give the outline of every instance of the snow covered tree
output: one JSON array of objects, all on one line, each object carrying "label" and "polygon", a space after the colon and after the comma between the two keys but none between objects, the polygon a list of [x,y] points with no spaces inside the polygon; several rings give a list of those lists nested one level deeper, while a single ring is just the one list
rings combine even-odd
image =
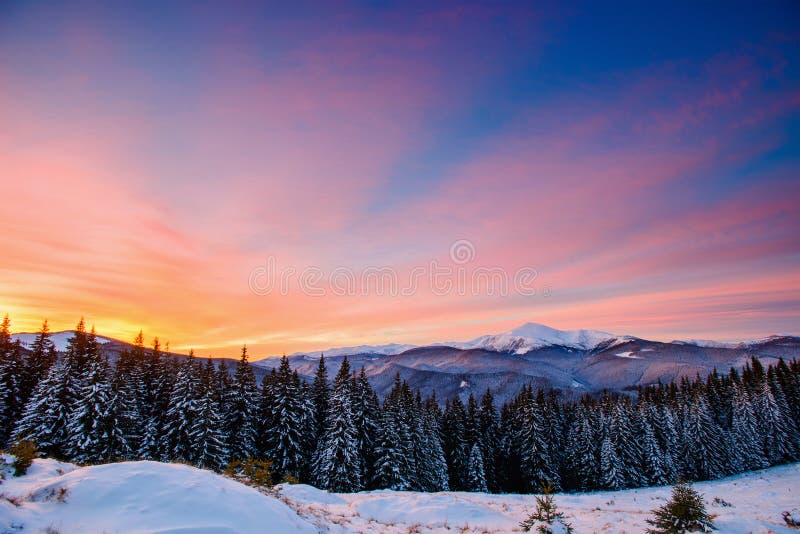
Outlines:
[{"label": "snow covered tree", "polygon": [[258,390],[254,373],[248,362],[247,346],[242,348],[240,359],[237,363],[232,382],[227,397],[227,433],[228,441],[227,446],[232,459],[243,459],[254,457],[258,451],[256,446],[257,438],[257,412]]},{"label": "snow covered tree", "polygon": [[175,383],[170,394],[165,421],[163,438],[167,459],[193,462],[195,453],[192,432],[197,419],[198,405],[201,396],[199,371],[196,364],[193,351],[190,351],[188,359],[180,365]]},{"label": "snow covered tree", "polygon": [[73,402],[71,382],[71,375],[64,360],[53,365],[42,380],[37,385],[23,412],[22,417],[16,426],[12,437],[13,441],[30,440],[35,442],[40,451],[50,456],[58,458],[66,458],[66,447],[69,442],[68,428]]},{"label": "snow covered tree", "polygon": [[351,380],[349,363],[345,357],[334,381],[333,392],[331,397],[329,414],[325,430],[319,444],[314,463],[314,476],[320,487],[336,492],[355,492],[360,490],[363,484],[361,462],[359,457],[358,434],[353,415],[353,398],[354,394]]},{"label": "snow covered tree", "polygon": [[480,408],[478,418],[478,441],[483,458],[486,476],[487,486],[490,491],[495,492],[499,491],[499,483],[497,473],[497,457],[499,453],[500,441],[500,419],[494,404],[494,398],[490,390],[487,389],[481,400]]},{"label": "snow covered tree", "polygon": [[93,332],[88,339],[86,359],[84,363],[86,367],[86,376],[81,386],[80,392],[70,416],[69,430],[70,442],[68,452],[72,460],[83,463],[98,463],[111,461],[125,456],[129,451],[120,427],[117,415],[117,397],[111,386],[108,364],[100,357]]},{"label": "snow covered tree", "polygon": [[267,456],[272,460],[274,470],[280,478],[290,474],[298,479],[305,470],[308,459],[305,433],[311,414],[306,413],[307,405],[302,397],[299,383],[291,369],[287,357],[283,356],[274,380],[271,384],[271,405],[270,426],[267,431]]},{"label": "snow covered tree", "polygon": [[50,367],[55,363],[57,356],[54,345],[50,337],[50,333],[47,320],[45,320],[36,338],[30,348],[30,353],[25,363],[24,370],[20,387],[20,399],[23,406],[28,400],[39,381],[43,379]]},{"label": "snow covered tree", "polygon": [[467,446],[465,426],[466,413],[462,401],[457,397],[450,402],[446,404],[442,422],[442,437],[443,447],[447,461],[449,477],[449,486],[451,490],[456,491],[464,489],[466,485],[469,450]]},{"label": "snow covered tree", "polygon": [[758,423],[751,400],[745,388],[740,384],[736,384],[732,401],[732,419],[728,449],[732,452],[732,459],[736,464],[737,469],[741,470],[750,469],[759,469],[768,467],[769,463],[764,454],[759,437]]},{"label": "snow covered tree", "polygon": [[352,382],[353,400],[352,404],[353,420],[356,430],[358,455],[360,460],[361,478],[365,486],[371,480],[373,472],[375,456],[375,444],[378,434],[380,407],[377,396],[372,388],[363,367],[358,375],[353,375]]},{"label": "snow covered tree", "polygon": [[446,460],[442,446],[434,406],[429,403],[421,409],[420,420],[421,426],[418,433],[420,456],[417,462],[417,483],[420,491],[433,492],[449,490],[447,466]]},{"label": "snow covered tree", "polygon": [[194,420],[190,429],[191,449],[193,453],[193,463],[198,467],[217,470],[226,464],[227,454],[221,418],[219,412],[219,404],[216,398],[214,362],[209,358],[200,376],[200,389],[197,401]]},{"label": "snow covered tree", "polygon": [[24,382],[23,371],[23,363],[19,344],[12,342],[10,332],[10,321],[7,314],[0,326],[0,447],[6,443],[13,425],[18,418],[22,409]]},{"label": "snow covered tree", "polygon": [[683,426],[684,438],[684,474],[688,479],[699,480],[718,478],[725,474],[725,450],[721,430],[712,417],[704,394],[699,390],[690,396]]},{"label": "snow covered tree", "polygon": [[641,439],[642,461],[642,470],[644,474],[644,478],[648,484],[655,485],[664,485],[671,482],[671,476],[666,453],[662,451],[655,436],[652,426],[646,420],[642,422],[643,433]]},{"label": "snow covered tree", "polygon": [[654,518],[646,520],[653,528],[647,530],[648,534],[683,534],[691,532],[708,532],[714,529],[712,519],[706,511],[702,496],[687,483],[680,483],[673,487],[671,499],[661,507],[653,511]]},{"label": "snow covered tree", "polygon": [[311,391],[311,397],[313,405],[313,414],[314,434],[315,440],[318,440],[324,432],[328,414],[330,402],[330,388],[328,382],[328,374],[324,354],[322,354],[317,369]]},{"label": "snow covered tree", "polygon": [[620,489],[625,487],[626,482],[623,465],[616,451],[613,439],[607,432],[602,441],[600,451],[600,486],[604,489],[615,490]]},{"label": "snow covered tree", "polygon": [[521,471],[529,491],[533,491],[547,483],[555,484],[558,479],[553,461],[549,454],[544,424],[545,420],[542,405],[530,396],[526,396],[525,400],[522,406],[522,414],[523,423],[519,429],[519,435],[518,440],[520,451]]},{"label": "snow covered tree", "polygon": [[392,411],[384,410],[381,419],[379,438],[376,449],[376,459],[373,485],[379,489],[408,490],[412,487],[408,475],[411,470],[409,459],[405,454],[401,444],[399,433],[400,424],[397,420],[397,414]]},{"label": "snow covered tree", "polygon": [[466,485],[466,491],[488,493],[485,477],[485,471],[483,459],[480,449],[477,443],[472,447],[469,457]]},{"label": "snow covered tree", "polygon": [[583,491],[587,491],[599,487],[598,473],[600,469],[600,454],[597,446],[598,436],[592,416],[591,408],[581,402],[575,412],[575,417],[570,427],[568,455],[567,461],[570,467],[571,481],[575,488]]}]

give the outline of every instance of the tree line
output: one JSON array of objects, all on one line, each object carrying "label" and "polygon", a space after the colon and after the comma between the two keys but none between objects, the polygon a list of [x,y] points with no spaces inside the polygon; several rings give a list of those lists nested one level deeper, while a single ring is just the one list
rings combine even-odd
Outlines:
[{"label": "tree line", "polygon": [[397,376],[391,392],[381,402],[362,370],[352,370],[346,358],[331,382],[322,356],[313,383],[303,381],[285,358],[258,385],[245,347],[234,369],[192,356],[180,361],[162,351],[157,340],[146,349],[141,332],[113,366],[104,358],[93,329],[87,333],[82,319],[63,354],[56,353],[46,323],[28,349],[11,341],[8,317],[0,327],[0,445],[31,439],[45,455],[85,464],[134,459],[183,462],[218,471],[234,460],[255,459],[270,461],[274,480],[297,480],[340,493],[380,488],[425,491],[536,492],[545,484],[563,490],[615,489],[714,478],[800,459],[800,362],[781,360],[765,368],[755,357],[742,370],[640,388],[636,397],[608,393],[566,402],[555,393],[524,387],[514,399],[498,407],[488,389],[479,401],[471,395],[465,404],[457,397],[441,403],[433,396],[425,398]]}]

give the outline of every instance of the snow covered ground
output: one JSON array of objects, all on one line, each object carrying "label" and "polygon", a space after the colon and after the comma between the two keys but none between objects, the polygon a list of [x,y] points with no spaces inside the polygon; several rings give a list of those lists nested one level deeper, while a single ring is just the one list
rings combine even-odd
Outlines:
[{"label": "snow covered ground", "polygon": [[[293,507],[327,532],[424,533],[491,533],[520,532],[518,525],[534,508],[535,498],[531,495],[493,495],[451,492],[431,494],[407,492],[378,491],[355,494],[330,494],[305,485],[277,486],[278,493]],[[786,526],[781,513],[800,507],[800,463],[736,476],[721,480],[696,484],[696,488],[704,494],[709,512],[718,516],[715,521],[719,533],[741,534],[798,533]],[[578,534],[601,533],[640,533],[645,531],[651,510],[661,505],[670,494],[670,487],[618,491],[556,495],[556,502]]]},{"label": "snow covered ground", "polygon": [[57,532],[61,534],[129,533],[190,534],[276,533],[309,534],[318,532],[317,528],[301,518],[285,504],[254,489],[214,473],[182,465],[151,462],[131,462],[79,468],[70,464],[45,459],[36,460],[26,476],[14,477],[8,469],[0,487],[0,533],[41,533]]},{"label": "snow covered ground", "polygon": [[[430,494],[408,492],[378,491],[355,494],[331,494],[306,485],[282,485],[275,488],[275,498],[216,474],[181,465],[150,462],[131,462],[82,468],[48,459],[36,460],[25,477],[13,477],[8,469],[0,487],[0,534],[49,532],[93,534],[98,533],[222,534],[259,532],[300,534],[317,532],[420,533],[520,532],[518,524],[533,508],[535,500],[533,495],[493,495],[450,492]],[[703,493],[720,533],[742,534],[797,533],[783,523],[781,512],[800,508],[800,464],[794,464],[695,485]],[[670,495],[670,487],[581,494],[557,494],[556,503],[579,533],[640,533],[646,528],[645,518]]]}]

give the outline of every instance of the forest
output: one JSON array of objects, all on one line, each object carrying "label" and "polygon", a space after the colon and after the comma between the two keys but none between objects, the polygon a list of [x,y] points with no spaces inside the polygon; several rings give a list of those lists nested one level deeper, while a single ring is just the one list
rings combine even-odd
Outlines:
[{"label": "forest", "polygon": [[29,439],[43,455],[84,464],[140,459],[185,463],[219,472],[235,460],[268,461],[272,481],[298,481],[336,492],[382,489],[425,491],[538,492],[545,483],[564,491],[608,490],[716,478],[800,459],[800,362],[780,360],[766,367],[755,357],[740,369],[641,388],[628,394],[606,392],[567,401],[555,392],[524,388],[509,402],[497,407],[490,390],[469,400],[424,398],[398,377],[390,394],[379,400],[363,370],[351,369],[346,359],[331,381],[322,356],[314,380],[308,383],[291,369],[287,357],[258,385],[244,346],[234,369],[192,356],[180,360],[163,352],[157,339],[147,348],[142,334],[112,363],[105,358],[92,328],[88,333],[81,319],[65,353],[56,353],[46,322],[29,348],[12,341],[8,316],[0,328],[0,447]]}]

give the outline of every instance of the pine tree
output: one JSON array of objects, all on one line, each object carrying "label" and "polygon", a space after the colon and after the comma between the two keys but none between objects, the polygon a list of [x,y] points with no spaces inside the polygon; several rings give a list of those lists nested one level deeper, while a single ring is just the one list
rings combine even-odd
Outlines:
[{"label": "pine tree", "polygon": [[219,404],[216,398],[215,374],[213,361],[209,358],[203,371],[200,376],[200,389],[196,407],[194,420],[190,431],[191,447],[194,454],[194,464],[198,467],[218,470],[226,463],[227,453],[221,419],[219,412]]},{"label": "pine tree", "polygon": [[69,441],[68,427],[73,403],[71,382],[71,374],[68,369],[65,360],[54,364],[45,376],[37,385],[30,399],[26,405],[22,417],[15,428],[12,438],[15,442],[23,439],[34,441],[37,445],[38,449],[47,455],[59,458],[65,458],[67,445]]},{"label": "pine tree", "polygon": [[330,404],[330,390],[328,382],[328,375],[324,354],[322,354],[319,362],[317,371],[313,382],[311,396],[313,404],[313,418],[315,438],[317,441],[324,432]]},{"label": "pine tree", "polygon": [[361,479],[365,485],[372,479],[375,459],[375,449],[379,426],[380,408],[377,396],[369,383],[363,366],[358,376],[353,376],[352,384],[353,396],[352,408],[353,412],[353,420],[356,430],[358,455],[360,460]]},{"label": "pine tree", "polygon": [[575,418],[570,427],[570,442],[568,454],[568,462],[571,467],[573,486],[582,491],[587,491],[599,487],[598,473],[601,465],[599,449],[596,445],[598,440],[594,422],[592,418],[591,408],[582,403],[576,408]]},{"label": "pine tree", "polygon": [[75,461],[83,463],[96,463],[107,462],[125,456],[129,451],[121,431],[117,415],[117,398],[111,386],[108,365],[100,356],[93,330],[87,341],[86,358],[83,364],[86,369],[86,375],[81,386],[80,394],[70,415],[69,433],[70,439],[69,455]]},{"label": "pine tree", "polygon": [[626,397],[615,399],[611,404],[608,417],[609,427],[608,432],[614,443],[614,448],[618,457],[620,473],[624,480],[624,487],[634,487],[643,485],[645,481],[640,471],[641,467],[642,451],[639,445],[639,441],[634,438],[641,433],[636,420],[636,413],[630,409],[630,404]]},{"label": "pine tree", "polygon": [[758,424],[752,403],[745,388],[740,384],[736,384],[732,401],[732,423],[729,448],[732,452],[732,458],[739,470],[766,468],[770,464],[764,455],[759,438]]},{"label": "pine tree", "polygon": [[142,400],[142,373],[143,357],[138,357],[136,346],[133,351],[122,350],[112,373],[112,388],[117,396],[119,408],[118,417],[120,429],[131,451],[129,457],[136,458],[141,445],[142,435],[142,424],[144,420],[144,408]]},{"label": "pine tree", "polygon": [[533,490],[547,483],[553,484],[558,480],[554,468],[554,463],[549,454],[544,424],[545,420],[542,405],[530,396],[526,396],[522,408],[522,418],[524,422],[520,427],[518,439],[520,450],[521,469],[528,489]]},{"label": "pine tree", "polygon": [[480,449],[476,443],[471,450],[468,462],[468,466],[466,490],[468,491],[485,493],[488,492],[485,477],[485,472],[483,458]]},{"label": "pine tree", "polygon": [[646,521],[655,528],[647,529],[649,534],[682,534],[690,532],[708,532],[714,529],[712,519],[706,511],[702,496],[687,483],[680,483],[673,487],[671,499],[663,506],[653,511],[654,518]]},{"label": "pine tree", "polygon": [[699,389],[689,398],[683,430],[684,434],[684,473],[687,478],[694,480],[702,480],[718,478],[725,474],[724,444],[720,428],[714,421],[711,415],[705,395]]},{"label": "pine tree", "polygon": [[601,444],[600,455],[600,484],[603,489],[615,490],[624,488],[626,483],[622,463],[616,451],[613,439],[607,432]]},{"label": "pine tree", "polygon": [[497,457],[499,453],[500,441],[500,422],[498,413],[494,405],[494,399],[491,392],[488,388],[486,392],[482,397],[479,414],[478,433],[479,438],[478,441],[480,447],[484,462],[487,486],[490,491],[495,492],[499,491],[499,483],[497,473]]},{"label": "pine tree", "polygon": [[447,461],[449,477],[449,486],[451,490],[456,491],[464,489],[466,485],[469,450],[467,446],[465,431],[465,425],[466,413],[463,404],[457,396],[446,406],[442,423],[442,435],[443,447]]},{"label": "pine tree", "polygon": [[10,321],[7,314],[0,326],[0,446],[4,445],[8,440],[10,432],[22,409],[23,393],[23,365],[19,343],[12,343],[10,332]]},{"label": "pine tree", "polygon": [[226,415],[227,419],[227,431],[228,441],[227,446],[232,459],[247,459],[255,456],[257,452],[257,438],[256,434],[257,426],[257,411],[258,391],[254,373],[248,362],[247,346],[242,349],[240,360],[237,362],[231,386],[228,392],[227,400],[228,410]]},{"label": "pine tree", "polygon": [[22,383],[20,389],[20,400],[23,406],[27,403],[36,386],[44,377],[57,358],[57,354],[53,343],[50,339],[50,334],[47,320],[45,320],[35,340],[31,346],[31,351],[25,364]]},{"label": "pine tree", "polygon": [[171,460],[177,460],[194,463],[195,452],[192,431],[197,421],[201,391],[199,371],[196,364],[193,351],[190,351],[188,359],[180,365],[175,383],[170,396],[165,420],[164,437],[167,458]]},{"label": "pine tree", "polygon": [[553,495],[554,487],[549,483],[542,486],[542,495],[536,495],[537,506],[535,511],[524,521],[520,525],[523,531],[527,532],[535,527],[537,532],[541,534],[571,534],[573,530],[570,524],[565,521],[564,514],[558,511]]},{"label": "pine tree", "polygon": [[299,478],[306,469],[308,460],[307,455],[306,433],[311,414],[306,412],[308,406],[302,396],[299,381],[291,370],[288,359],[283,355],[274,381],[271,394],[272,398],[272,413],[270,419],[272,426],[267,430],[268,442],[268,456],[273,462],[273,467],[280,478],[289,475]]},{"label": "pine tree", "polygon": [[421,491],[432,492],[445,491],[449,490],[447,465],[439,434],[436,413],[435,400],[424,406],[421,411],[421,425],[419,437],[419,445],[422,452],[421,461],[417,466],[417,479]]},{"label": "pine tree", "polygon": [[335,379],[326,428],[319,445],[314,463],[314,476],[320,487],[336,492],[355,492],[362,488],[362,469],[359,456],[358,435],[353,413],[353,400],[354,394],[351,380],[349,363],[345,357]]},{"label": "pine tree", "polygon": [[397,415],[394,411],[384,410],[381,417],[380,432],[376,450],[376,459],[373,486],[379,489],[388,489],[401,491],[411,489],[411,484],[407,474],[412,470],[409,464],[409,458],[405,455],[400,443],[401,442],[398,430],[400,425],[397,419]]},{"label": "pine tree", "polygon": [[647,483],[651,485],[664,485],[670,483],[670,474],[665,457],[667,456],[665,452],[661,450],[656,439],[654,431],[651,425],[645,420],[642,425],[643,429],[642,442],[642,472]]}]

